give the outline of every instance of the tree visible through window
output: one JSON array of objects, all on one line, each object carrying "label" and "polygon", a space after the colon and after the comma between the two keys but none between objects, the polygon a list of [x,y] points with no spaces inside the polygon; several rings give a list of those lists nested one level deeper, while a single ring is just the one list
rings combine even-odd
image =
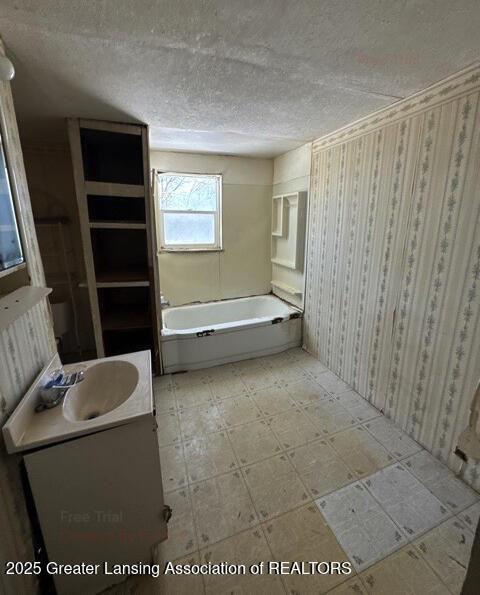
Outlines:
[{"label": "tree visible through window", "polygon": [[221,175],[209,175],[170,173],[158,173],[158,180],[161,220],[161,247],[165,249],[180,250],[221,249]]}]

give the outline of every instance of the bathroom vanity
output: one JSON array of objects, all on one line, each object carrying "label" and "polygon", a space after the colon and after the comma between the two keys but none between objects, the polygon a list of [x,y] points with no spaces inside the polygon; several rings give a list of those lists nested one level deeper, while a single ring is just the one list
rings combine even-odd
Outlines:
[{"label": "bathroom vanity", "polygon": [[85,379],[68,390],[62,403],[56,407],[35,413],[40,389],[59,365],[57,356],[46,366],[3,428],[4,437],[9,452],[23,452],[24,461],[49,560],[58,564],[99,564],[96,574],[53,575],[58,594],[95,593],[125,579],[125,575],[104,574],[105,565],[152,563],[152,548],[167,536],[157,432],[151,380],[150,351],[145,351],[68,366],[64,369],[83,367]]}]

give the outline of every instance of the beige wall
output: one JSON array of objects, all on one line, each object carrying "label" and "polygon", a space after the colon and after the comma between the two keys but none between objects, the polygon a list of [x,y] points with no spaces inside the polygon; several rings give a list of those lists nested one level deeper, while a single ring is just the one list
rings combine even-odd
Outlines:
[{"label": "beige wall", "polygon": [[[305,326],[306,347],[354,388],[452,469],[458,472],[461,461],[453,454],[460,433],[467,425],[470,405],[479,379],[480,327],[480,237],[479,233],[480,213],[480,67],[472,67],[424,91],[313,143],[312,173],[310,203]],[[480,486],[480,463],[471,460],[465,468],[465,480],[478,490]]]},{"label": "beige wall", "polygon": [[[273,196],[290,193],[291,192],[308,191],[310,183],[311,149],[311,143],[308,143],[300,147],[277,157],[274,161],[273,186]],[[303,290],[304,292],[304,271],[293,270],[274,263],[272,263],[272,282],[277,281],[285,284],[301,292],[302,296],[296,296],[283,292],[280,288],[274,287],[273,290],[278,296],[302,308],[304,301]]]},{"label": "beige wall", "polygon": [[178,253],[164,252],[159,255],[160,279],[162,292],[172,305],[184,304],[196,301],[207,301],[268,293],[270,289],[270,233],[271,217],[270,206],[272,187],[273,161],[268,159],[256,159],[211,155],[150,151],[151,167],[159,171],[173,171],[189,173],[223,174],[223,251],[210,253]]}]

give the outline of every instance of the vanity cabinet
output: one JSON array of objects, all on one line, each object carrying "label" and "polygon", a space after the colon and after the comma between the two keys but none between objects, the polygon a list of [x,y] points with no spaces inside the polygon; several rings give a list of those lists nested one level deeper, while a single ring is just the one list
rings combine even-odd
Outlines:
[{"label": "vanity cabinet", "polygon": [[97,593],[109,586],[125,579],[124,575],[104,575],[103,564],[107,562],[110,568],[115,564],[152,563],[152,547],[167,537],[156,421],[153,412],[134,421],[25,454],[24,460],[49,560],[61,564],[100,563],[100,572],[95,575],[53,576],[58,595],[90,594]]}]

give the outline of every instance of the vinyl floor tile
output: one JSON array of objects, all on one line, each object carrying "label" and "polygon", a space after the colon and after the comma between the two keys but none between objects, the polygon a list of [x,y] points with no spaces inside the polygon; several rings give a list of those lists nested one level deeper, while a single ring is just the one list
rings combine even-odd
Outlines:
[{"label": "vinyl floor tile", "polygon": [[370,433],[395,457],[399,459],[412,455],[421,450],[422,447],[399,428],[383,416],[372,420],[364,424]]},{"label": "vinyl floor tile", "polygon": [[[348,562],[348,558],[321,514],[312,502],[269,521],[263,525],[269,543],[276,560],[292,562],[327,561]],[[340,583],[346,580],[350,575],[340,574],[315,574],[290,574],[284,575],[284,580],[290,593],[325,593]]]},{"label": "vinyl floor tile", "polygon": [[186,485],[187,483],[187,478],[185,462],[183,451],[183,446],[180,444],[175,444],[160,448],[160,455],[162,475],[162,479],[164,492],[170,492]]},{"label": "vinyl floor tile", "polygon": [[246,371],[242,371],[241,374],[242,381],[245,385],[250,391],[256,391],[270,387],[274,386],[276,382],[276,379],[272,372],[267,370],[263,368],[256,368]]},{"label": "vinyl floor tile", "polygon": [[225,431],[196,437],[184,443],[184,451],[189,481],[192,482],[203,480],[232,470],[237,467],[235,456]]},{"label": "vinyl floor tile", "polygon": [[413,546],[408,546],[379,562],[362,573],[360,577],[365,585],[367,593],[373,595],[423,595],[448,595],[449,591],[418,551]]},{"label": "vinyl floor tile", "polygon": [[283,448],[290,448],[301,445],[321,437],[321,433],[308,418],[300,408],[293,408],[266,419],[267,423],[279,441]]},{"label": "vinyl floor tile", "polygon": [[424,533],[450,516],[449,512],[445,507],[431,492],[402,465],[397,463],[378,472],[364,480],[363,483],[383,508],[402,529],[410,540]]},{"label": "vinyl floor tile", "polygon": [[295,402],[289,394],[286,389],[278,386],[275,386],[256,391],[253,395],[253,398],[256,404],[264,415],[271,416],[288,410],[296,406]]},{"label": "vinyl floor tile", "polygon": [[310,497],[294,468],[289,461],[286,454],[282,454],[243,468],[248,487],[261,520],[268,519],[306,503]]},{"label": "vinyl floor tile", "polygon": [[171,492],[166,495],[166,501],[172,509],[172,516],[168,525],[168,539],[157,545],[156,550],[156,561],[164,563],[187,555],[198,548],[194,523],[193,512],[191,504],[189,491],[186,486],[185,488]]},{"label": "vinyl floor tile", "polygon": [[309,357],[300,359],[298,362],[301,367],[310,375],[317,380],[324,372],[328,371],[328,368],[318,360],[310,356]]},{"label": "vinyl floor tile", "polygon": [[263,415],[253,398],[247,395],[237,395],[237,396],[221,401],[217,405],[226,428],[259,420]]},{"label": "vinyl floor tile", "polygon": [[161,388],[154,388],[154,397],[157,413],[163,413],[174,412],[177,408],[177,406],[174,389],[170,387],[165,387]]},{"label": "vinyl floor tile", "polygon": [[181,438],[180,429],[177,412],[167,412],[162,414],[158,414],[156,417],[158,438],[160,447],[180,442]]},{"label": "vinyl floor tile", "polygon": [[320,400],[330,398],[330,394],[317,383],[310,379],[303,379],[298,382],[293,383],[288,385],[287,391],[297,404],[301,406],[316,404]]},{"label": "vinyl floor tile", "polygon": [[288,452],[289,457],[311,495],[315,498],[334,491],[356,480],[357,479],[353,472],[345,465],[339,456],[325,440],[318,440],[297,448]]},{"label": "vinyl floor tile", "polygon": [[273,595],[284,592],[283,584],[278,576],[265,574],[261,575],[254,575],[249,572],[251,564],[268,563],[272,558],[272,554],[261,528],[257,527],[240,533],[205,548],[200,551],[201,562],[215,564],[223,562],[245,566],[245,574],[235,575],[205,575],[206,592],[213,594],[221,593],[250,594],[261,594],[265,593]]},{"label": "vinyl floor tile", "polygon": [[228,433],[229,438],[240,465],[248,465],[261,460],[278,454],[282,449],[278,440],[264,419],[230,429]]},{"label": "vinyl floor tile", "polygon": [[181,409],[178,414],[178,418],[183,440],[189,440],[197,436],[213,433],[224,429],[224,424],[218,407],[214,404],[210,402],[208,404],[186,409]]},{"label": "vinyl floor tile", "polygon": [[330,397],[309,405],[303,409],[309,418],[321,432],[324,435],[332,434],[341,430],[349,428],[357,424],[356,420],[341,404],[336,398]]},{"label": "vinyl floor tile", "polygon": [[328,595],[368,595],[366,588],[358,576],[354,576],[328,592]]},{"label": "vinyl floor tile", "polygon": [[456,518],[452,518],[426,534],[414,543],[419,549],[429,564],[453,593],[460,593],[463,582],[465,577],[473,542],[473,534]]},{"label": "vinyl floor tile", "polygon": [[[201,595],[205,592],[202,577],[198,574],[177,574],[170,573],[166,574],[161,574],[158,578],[151,576],[140,576],[131,575],[127,580],[104,591],[102,591],[102,595],[190,595],[193,593],[196,595]],[[193,565],[199,563],[198,553],[194,552],[184,557],[171,562],[175,565]],[[163,571],[163,562],[161,562],[162,566]]]},{"label": "vinyl floor tile", "polygon": [[193,510],[198,537],[200,547],[222,540],[258,524],[258,518],[252,501],[241,473],[237,470],[190,486]]},{"label": "vinyl floor tile", "polygon": [[154,580],[148,577],[131,577],[107,592],[113,595],[168,593],[278,594],[330,593],[334,595],[424,595],[460,593],[475,530],[480,517],[480,497],[449,470],[316,359],[299,348],[284,353],[153,380],[165,500],[173,509],[168,540],[157,546],[156,558],[161,564],[168,560],[185,563],[226,561],[240,565],[263,561],[351,561],[352,574],[231,576],[167,575]]},{"label": "vinyl floor tile", "polygon": [[339,394],[348,390],[351,388],[350,386],[331,371],[328,370],[321,374],[317,378],[317,382],[326,390],[333,395]]},{"label": "vinyl floor tile", "polygon": [[218,400],[227,399],[238,395],[247,394],[247,387],[240,377],[230,375],[228,376],[219,378],[214,380],[210,385],[213,396]]},{"label": "vinyl floor tile", "polygon": [[406,539],[397,526],[368,491],[360,482],[356,482],[328,495],[316,500],[316,504],[332,530],[343,549],[359,572],[406,544]]},{"label": "vinyl floor tile", "polygon": [[457,517],[473,532],[475,532],[480,520],[480,502],[477,503],[469,507],[460,513]]},{"label": "vinyl floor tile", "polygon": [[188,384],[175,389],[176,400],[178,409],[182,409],[192,407],[197,407],[201,405],[206,405],[213,401],[213,398],[209,384]]},{"label": "vinyl floor tile", "polygon": [[361,426],[341,431],[329,437],[329,442],[338,453],[346,465],[360,477],[365,477],[394,462],[394,457],[374,438]]},{"label": "vinyl floor tile", "polygon": [[475,503],[480,501],[480,496],[477,494],[462,481],[453,474],[453,472],[426,451],[423,450],[405,461],[405,465],[420,481],[426,485],[431,492],[454,512],[457,513],[461,511]]},{"label": "vinyl floor tile", "polygon": [[359,422],[364,422],[382,416],[381,412],[370,404],[370,403],[355,391],[352,389],[337,395],[337,398],[344,408],[348,410],[351,415]]}]

